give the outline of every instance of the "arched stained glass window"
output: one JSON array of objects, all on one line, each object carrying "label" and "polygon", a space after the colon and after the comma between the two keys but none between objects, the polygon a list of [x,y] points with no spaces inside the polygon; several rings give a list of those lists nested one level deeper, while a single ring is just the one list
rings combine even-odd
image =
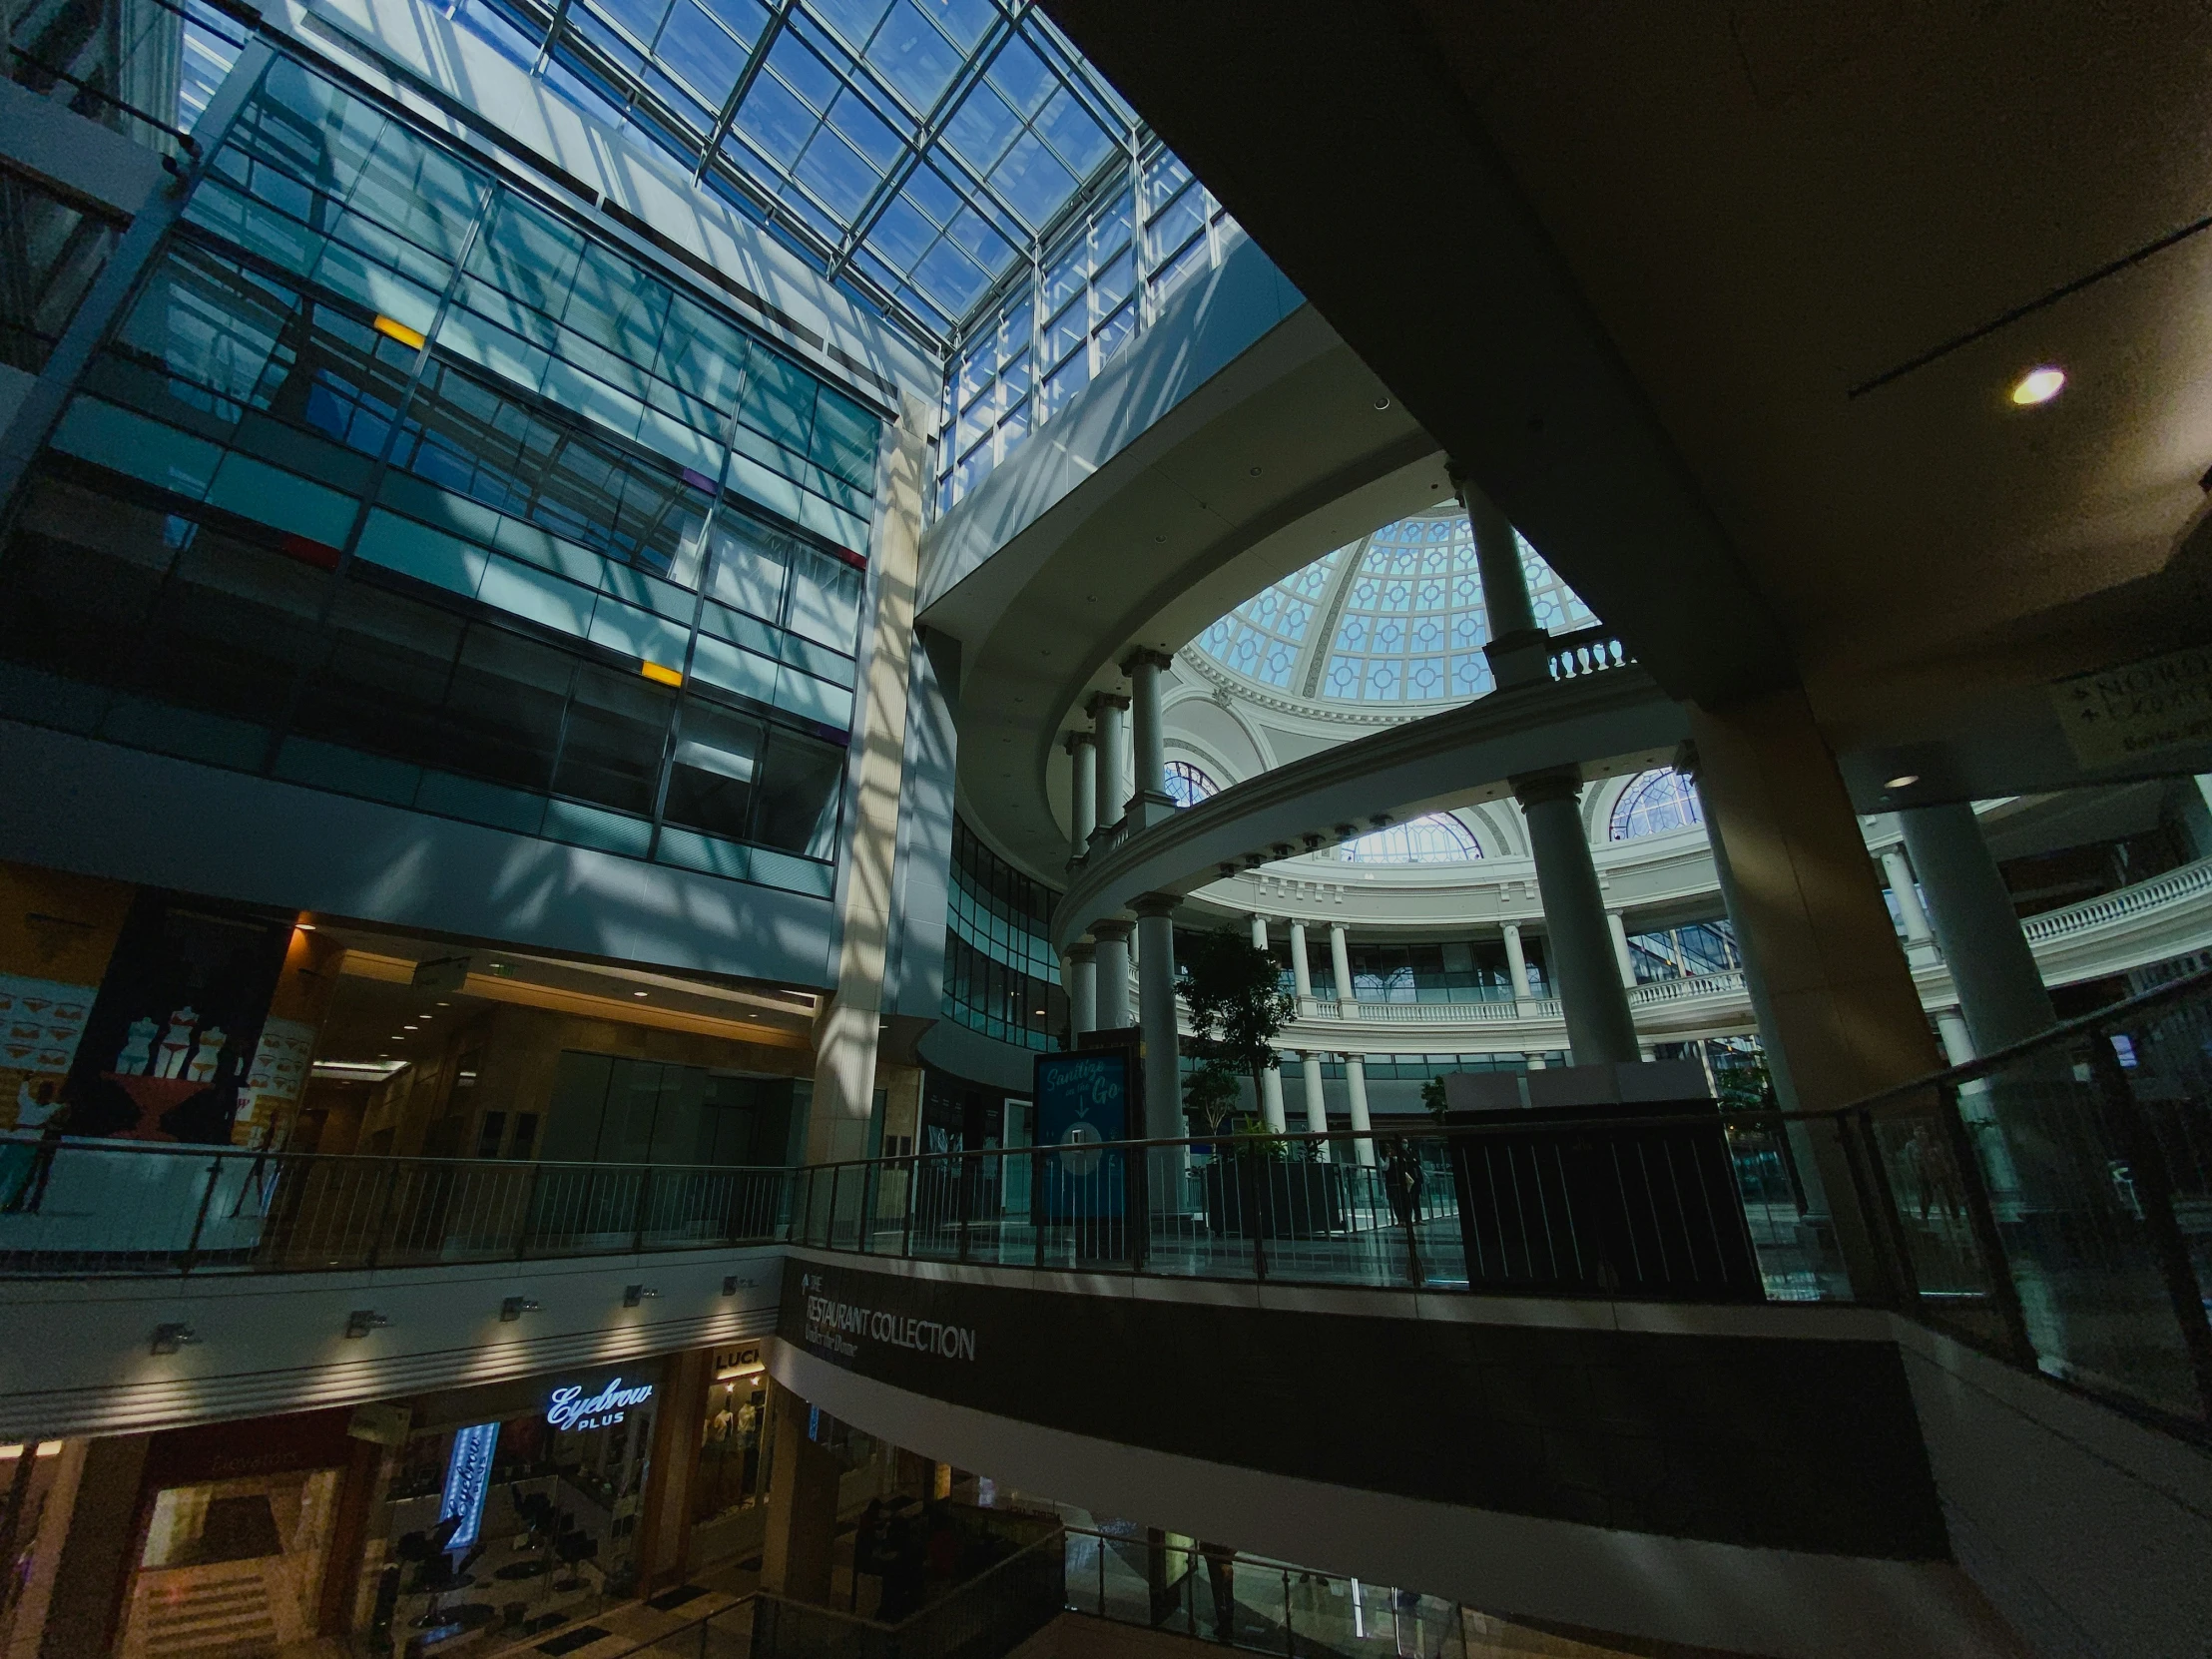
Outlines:
[{"label": "arched stained glass window", "polygon": [[1448,863],[1481,858],[1481,847],[1463,824],[1450,814],[1434,814],[1401,824],[1394,824],[1343,843],[1339,852],[1348,861],[1374,863]]},{"label": "arched stained glass window", "polygon": [[1205,772],[1194,764],[1179,760],[1169,762],[1166,769],[1165,790],[1179,808],[1188,808],[1218,793],[1220,788]]},{"label": "arched stained glass window", "polygon": [[1702,824],[1702,810],[1692,781],[1669,770],[1656,770],[1639,775],[1620,796],[1611,816],[1610,839],[1620,840],[1678,830]]}]

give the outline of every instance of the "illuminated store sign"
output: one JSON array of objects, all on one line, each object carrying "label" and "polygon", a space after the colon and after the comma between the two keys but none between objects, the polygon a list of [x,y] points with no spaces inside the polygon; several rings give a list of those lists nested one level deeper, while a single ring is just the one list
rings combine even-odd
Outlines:
[{"label": "illuminated store sign", "polygon": [[618,1375],[595,1394],[586,1397],[582,1384],[566,1384],[555,1388],[547,1399],[546,1420],[553,1428],[561,1430],[586,1430],[599,1428],[623,1421],[629,1408],[642,1404],[652,1396],[655,1387],[650,1383],[624,1387]]},{"label": "illuminated store sign", "polygon": [[440,1521],[458,1515],[462,1522],[449,1542],[448,1549],[462,1549],[476,1542],[488,1488],[500,1423],[496,1421],[462,1428],[455,1433],[440,1509]]}]

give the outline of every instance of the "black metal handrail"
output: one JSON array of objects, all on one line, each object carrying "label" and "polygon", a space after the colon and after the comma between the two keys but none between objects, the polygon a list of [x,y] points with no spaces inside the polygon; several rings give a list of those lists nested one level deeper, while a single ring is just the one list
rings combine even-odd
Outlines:
[{"label": "black metal handrail", "polygon": [[221,1271],[267,1273],[630,1254],[780,1242],[792,1173],[783,1167],[575,1163],[257,1151],[226,1147],[19,1134],[0,1135],[0,1273],[20,1275]]}]

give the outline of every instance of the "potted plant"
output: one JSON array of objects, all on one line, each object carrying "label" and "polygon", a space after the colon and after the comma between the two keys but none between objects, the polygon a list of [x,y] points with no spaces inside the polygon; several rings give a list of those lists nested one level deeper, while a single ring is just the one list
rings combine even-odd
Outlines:
[{"label": "potted plant", "polygon": [[1249,1116],[1235,1124],[1239,1077],[1250,1077],[1256,1101],[1264,1097],[1266,1073],[1281,1063],[1272,1042],[1295,1012],[1295,999],[1280,988],[1280,971],[1273,957],[1227,926],[1189,939],[1180,953],[1178,987],[1194,1033],[1186,1049],[1201,1062],[1184,1084],[1185,1107],[1195,1133],[1219,1136],[1228,1123],[1232,1134],[1215,1145],[1215,1155],[1200,1172],[1210,1228],[1226,1236],[1303,1237],[1341,1225],[1341,1205],[1331,1166],[1316,1161],[1303,1143],[1296,1145]]}]

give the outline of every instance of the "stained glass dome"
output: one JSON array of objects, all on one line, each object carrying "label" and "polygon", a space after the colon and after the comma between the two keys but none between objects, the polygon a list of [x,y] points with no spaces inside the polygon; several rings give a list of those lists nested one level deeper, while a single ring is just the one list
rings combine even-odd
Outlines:
[{"label": "stained glass dome", "polygon": [[[1196,649],[1227,670],[1290,695],[1327,702],[1427,703],[1467,700],[1493,689],[1482,646],[1491,637],[1480,591],[1470,525],[1457,511],[1399,520],[1331,553],[1223,616],[1198,638]],[[1538,622],[1553,633],[1589,626],[1597,619],[1523,539],[1518,543]]]}]

